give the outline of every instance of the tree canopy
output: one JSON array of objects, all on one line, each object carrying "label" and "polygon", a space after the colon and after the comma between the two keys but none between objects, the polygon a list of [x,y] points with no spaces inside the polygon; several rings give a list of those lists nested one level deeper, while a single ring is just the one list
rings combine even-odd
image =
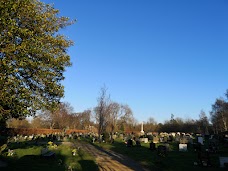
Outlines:
[{"label": "tree canopy", "polygon": [[74,44],[72,41],[68,39],[63,35],[59,34],[59,30],[74,23],[68,19],[70,18],[58,16],[59,12],[51,5],[43,3],[37,0],[0,0],[0,21],[1,25],[0,30],[0,108],[0,120],[5,120],[9,118],[22,118],[29,115],[34,115],[36,111],[44,108],[49,109],[53,109],[59,103],[60,99],[64,94],[64,88],[61,83],[64,78],[63,73],[66,67],[71,66],[70,57],[67,53],[67,48]]}]

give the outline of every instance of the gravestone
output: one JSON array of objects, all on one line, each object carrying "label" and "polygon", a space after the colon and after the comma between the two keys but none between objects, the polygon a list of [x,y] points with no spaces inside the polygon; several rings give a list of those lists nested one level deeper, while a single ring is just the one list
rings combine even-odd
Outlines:
[{"label": "gravestone", "polygon": [[128,147],[132,147],[133,146],[133,142],[130,138],[127,142],[126,146]]},{"label": "gravestone", "polygon": [[209,146],[208,149],[210,153],[217,153],[218,151],[218,145],[215,145],[217,144],[213,142],[209,142]]},{"label": "gravestone", "polygon": [[197,142],[199,143],[193,143],[193,149],[197,152],[201,152],[202,149],[201,145],[202,147],[201,143]]},{"label": "gravestone", "polygon": [[164,140],[163,137],[160,137],[159,139],[161,143],[165,141]]},{"label": "gravestone", "polygon": [[115,134],[111,136],[113,137],[112,138],[115,140],[117,137]]},{"label": "gravestone", "polygon": [[166,146],[162,145],[159,145],[157,149],[157,154],[160,156],[165,157],[167,152]]},{"label": "gravestone", "polygon": [[179,144],[179,151],[183,151],[183,152],[187,151],[187,144]]},{"label": "gravestone", "polygon": [[119,134],[119,138],[123,139],[124,135],[123,134]]},{"label": "gravestone", "polygon": [[170,147],[168,143],[166,143],[162,144],[166,147],[166,151],[170,151]]},{"label": "gravestone", "polygon": [[203,141],[203,137],[198,137],[198,142],[202,145],[204,145]]},{"label": "gravestone", "polygon": [[198,152],[198,156],[199,164],[202,166],[211,166],[210,156],[208,151],[204,152],[200,151],[202,152]]},{"label": "gravestone", "polygon": [[92,139],[92,143],[95,143],[96,138],[94,136]]},{"label": "gravestone", "polygon": [[193,144],[193,140],[194,139],[190,138],[188,139],[188,143]]},{"label": "gravestone", "polygon": [[124,139],[124,142],[128,142],[126,141],[130,138],[127,137],[122,138]]},{"label": "gravestone", "polygon": [[171,133],[171,134],[174,138],[176,135],[176,133]]},{"label": "gravestone", "polygon": [[180,139],[180,144],[187,144],[188,142],[188,141],[187,137],[183,137],[181,138]]},{"label": "gravestone", "polygon": [[224,168],[222,167],[224,167],[228,168],[228,157],[219,157],[220,165],[220,167]]},{"label": "gravestone", "polygon": [[28,140],[32,140],[34,136],[32,135],[31,134],[28,138],[30,139]]},{"label": "gravestone", "polygon": [[165,136],[164,135],[163,140],[166,144],[168,141],[168,140],[167,136]]},{"label": "gravestone", "polygon": [[156,148],[155,143],[151,142],[150,145],[150,150],[155,150]]},{"label": "gravestone", "polygon": [[175,137],[175,141],[178,142],[180,142],[180,136],[177,134]]},{"label": "gravestone", "polygon": [[141,146],[141,142],[138,140],[136,140],[136,146]]},{"label": "gravestone", "polygon": [[14,142],[17,142],[18,140],[18,139],[15,135],[14,137]]},{"label": "gravestone", "polygon": [[146,143],[148,143],[148,138],[140,138],[140,141]]},{"label": "gravestone", "polygon": [[159,143],[159,138],[155,136],[153,138],[153,143]]}]

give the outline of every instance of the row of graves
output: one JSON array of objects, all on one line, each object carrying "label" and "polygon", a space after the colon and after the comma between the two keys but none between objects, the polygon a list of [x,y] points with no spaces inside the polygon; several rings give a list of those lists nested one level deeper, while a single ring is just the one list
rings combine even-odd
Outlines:
[{"label": "row of graves", "polygon": [[85,134],[81,133],[74,133],[66,134],[63,132],[61,133],[45,134],[41,134],[33,135],[35,134],[29,135],[22,135],[18,134],[14,136],[8,137],[7,141],[9,142],[7,143],[14,142],[18,143],[23,142],[40,143],[48,141],[57,142],[63,142],[75,139],[80,139],[81,137],[85,137]]},{"label": "row of graves", "polygon": [[[16,155],[15,151],[10,149],[9,147],[13,145],[19,147],[28,146],[32,145],[33,146],[43,146],[42,150],[41,151],[41,157],[46,158],[51,158],[55,157],[55,149],[57,149],[60,144],[68,142],[74,140],[78,140],[91,136],[87,133],[78,133],[74,132],[67,134],[64,132],[55,132],[57,133],[47,134],[38,134],[26,135],[22,135],[18,134],[14,136],[10,136],[7,138],[7,142],[1,146],[0,147],[0,154],[4,152],[5,150],[5,155],[8,157],[15,157]],[[79,149],[80,148],[72,147],[72,148],[72,154],[74,157]]]},{"label": "row of graves", "polygon": [[[173,145],[178,145],[178,148],[177,148],[179,152],[194,152],[196,157],[196,161],[192,164],[200,166],[209,167],[213,166],[212,161],[211,163],[211,158],[214,158],[214,156],[218,156],[219,164],[220,162],[220,167],[228,167],[228,153],[223,154],[223,151],[219,149],[219,146],[220,142],[224,143],[224,138],[221,142],[220,139],[219,138],[212,135],[210,136],[208,135],[204,136],[200,134],[195,134],[183,133],[177,132],[179,133],[147,133],[143,135],[142,135],[137,138],[134,133],[123,136],[123,140],[125,143],[127,148],[128,147],[141,146],[141,143],[149,143],[149,149],[153,151],[157,151],[157,154],[160,156],[165,157],[169,151],[172,151],[171,147],[171,145],[173,149]],[[225,138],[225,143],[227,143],[226,139]],[[226,151],[227,152],[228,152],[228,147]]]}]

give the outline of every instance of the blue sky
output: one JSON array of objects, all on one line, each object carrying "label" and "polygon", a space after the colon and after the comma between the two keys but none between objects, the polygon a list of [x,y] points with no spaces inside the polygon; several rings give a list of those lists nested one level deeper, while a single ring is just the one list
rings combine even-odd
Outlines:
[{"label": "blue sky", "polygon": [[111,99],[120,103],[127,104],[132,108],[135,118],[139,121],[146,121],[149,117],[153,117],[158,123],[171,118],[171,113],[176,117],[197,119],[201,110],[204,110],[208,116],[212,105],[217,97],[223,97],[228,85],[227,75],[228,53],[228,1],[220,0],[118,0],[41,0],[46,3],[53,3],[55,8],[60,9],[60,15],[69,17],[78,21],[75,24],[65,29],[61,32],[75,42],[74,46],[69,49],[68,53],[70,54],[73,66],[67,69],[65,76],[66,78],[63,83],[65,87],[65,96],[63,100],[69,102],[73,106],[75,111],[79,112],[96,106],[100,88],[105,84],[111,97]]}]

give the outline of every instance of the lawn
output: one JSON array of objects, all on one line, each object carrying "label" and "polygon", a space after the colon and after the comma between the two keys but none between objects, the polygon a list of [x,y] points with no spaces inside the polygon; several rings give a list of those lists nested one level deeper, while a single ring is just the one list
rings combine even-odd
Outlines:
[{"label": "lawn", "polygon": [[[216,154],[211,154],[210,156],[212,167],[195,166],[194,163],[197,159],[197,154],[193,149],[192,147],[189,147],[187,152],[179,152],[178,149],[178,145],[179,144],[175,143],[170,144],[170,150],[165,157],[164,157],[157,155],[157,151],[153,151],[149,150],[149,143],[145,144],[145,143],[140,144],[143,146],[139,147],[136,146],[132,147],[126,147],[126,146],[122,140],[118,139],[112,144],[104,143],[98,144],[100,143],[96,143],[94,144],[105,149],[113,150],[114,151],[127,156],[140,163],[147,168],[154,171],[155,170],[176,171],[208,171],[227,170],[225,169],[219,168],[219,155],[222,153]],[[221,155],[225,155],[228,156],[228,149],[223,149],[223,153],[225,153]],[[156,144],[157,147],[160,144]]]},{"label": "lawn", "polygon": [[[7,156],[7,151],[0,156],[0,160],[5,162],[9,165],[6,167],[1,167],[1,171],[38,171],[42,170],[43,171],[54,171],[75,170],[79,171],[92,170],[99,170],[95,162],[94,158],[87,154],[81,149],[79,149],[72,144],[71,145],[67,144],[59,144],[57,147],[53,148],[48,145],[40,145],[36,145],[25,142],[19,143],[12,143],[8,145],[8,149],[13,150],[14,153],[13,156]],[[41,157],[41,150],[47,146],[48,146],[50,151],[55,153],[55,157]],[[74,148],[77,151],[75,156],[72,155],[72,151]]]}]

